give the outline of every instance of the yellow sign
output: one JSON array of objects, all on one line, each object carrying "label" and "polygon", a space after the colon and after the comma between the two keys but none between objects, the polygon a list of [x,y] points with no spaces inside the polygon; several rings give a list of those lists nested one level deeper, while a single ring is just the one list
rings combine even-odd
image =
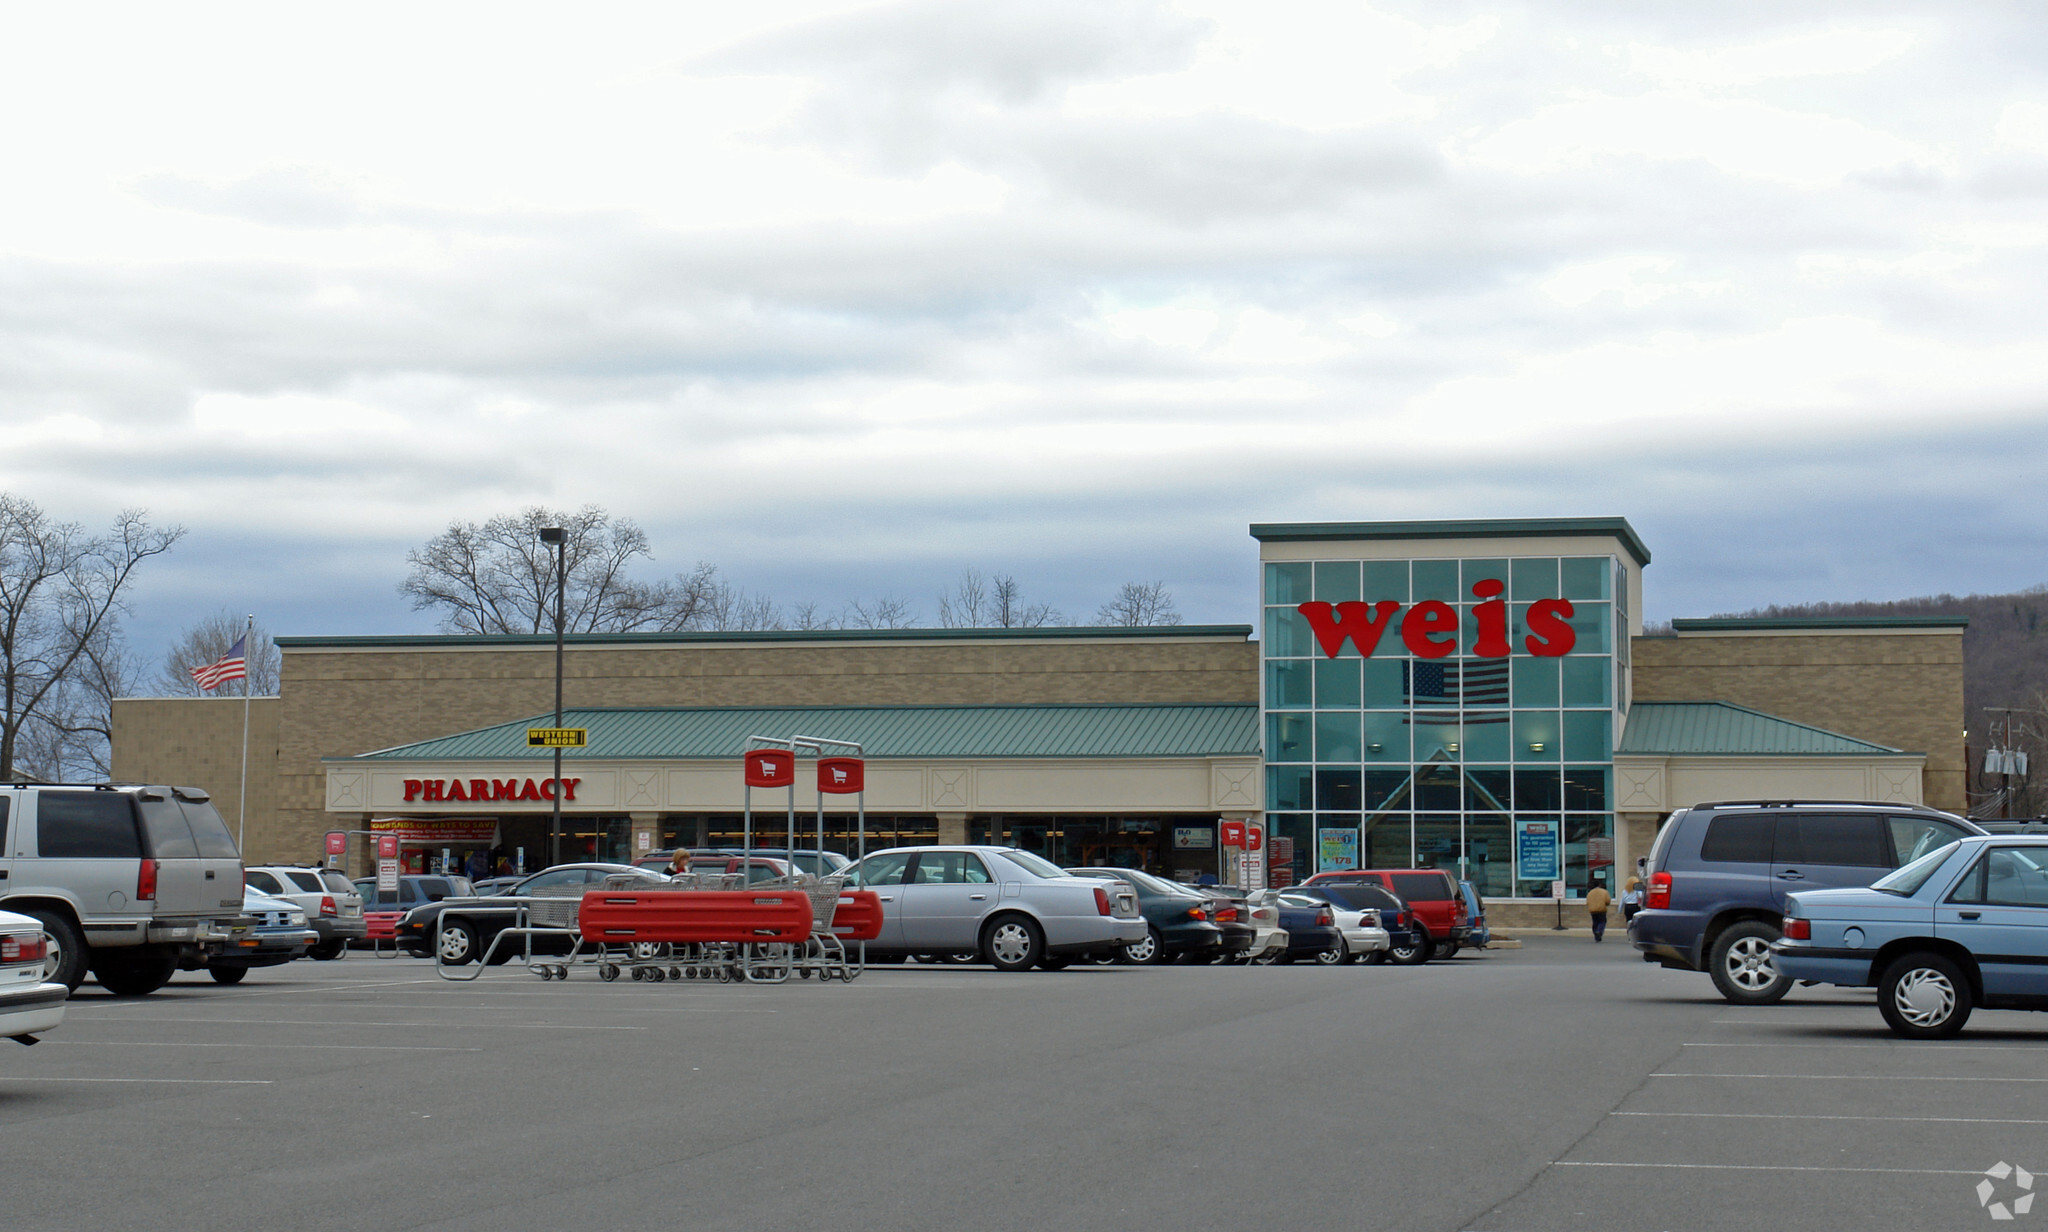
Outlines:
[{"label": "yellow sign", "polygon": [[527,733],[529,747],[553,748],[558,747],[574,747],[579,748],[587,746],[587,728],[529,728]]}]

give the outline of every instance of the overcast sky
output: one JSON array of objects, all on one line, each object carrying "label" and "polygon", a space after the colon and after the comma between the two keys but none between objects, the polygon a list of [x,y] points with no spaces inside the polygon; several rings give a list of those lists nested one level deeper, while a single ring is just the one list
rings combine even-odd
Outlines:
[{"label": "overcast sky", "polygon": [[1190,622],[1252,620],[1256,521],[1625,515],[1654,551],[1645,597],[1652,620],[1787,602],[2013,589],[2043,582],[2048,7],[2016,3],[1114,3],[754,3],[739,5],[9,6],[0,12],[0,487],[91,525],[132,504],[191,533],[138,593],[131,635],[151,655],[183,624],[221,608],[258,613],[277,634],[431,631],[398,594],[405,554],[457,518],[595,501],[647,528],[666,573],[705,559],[733,583],[789,602],[900,594],[935,619],[937,591],[968,565],[1005,573],[1081,622],[1124,580],[1164,580]]}]

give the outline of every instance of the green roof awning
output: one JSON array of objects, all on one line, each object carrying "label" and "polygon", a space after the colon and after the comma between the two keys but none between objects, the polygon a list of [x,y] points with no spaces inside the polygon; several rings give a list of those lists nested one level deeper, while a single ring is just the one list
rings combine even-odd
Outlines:
[{"label": "green roof awning", "polygon": [[1898,754],[1902,751],[1725,702],[1642,702],[1631,707],[1617,755],[1732,755],[1865,756]]},{"label": "green roof awning", "polygon": [[[1209,705],[1138,705],[570,708],[563,712],[562,726],[588,728],[588,746],[561,750],[566,760],[671,759],[738,759],[749,746],[748,737],[821,737],[858,742],[871,758],[1113,758],[1258,756],[1261,750],[1257,705]],[[554,725],[552,710],[529,718],[335,761],[395,760],[549,759],[554,750],[527,747],[527,727]]]}]

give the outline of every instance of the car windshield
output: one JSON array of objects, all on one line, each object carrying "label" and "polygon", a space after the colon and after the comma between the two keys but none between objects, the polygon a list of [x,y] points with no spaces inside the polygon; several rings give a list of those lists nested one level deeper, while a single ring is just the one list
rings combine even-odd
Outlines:
[{"label": "car windshield", "polygon": [[1153,895],[1183,895],[1187,893],[1186,889],[1152,875],[1137,870],[1104,868],[1071,869],[1075,874],[1103,879],[1115,879],[1127,881],[1140,890]]},{"label": "car windshield", "polygon": [[1959,843],[1951,842],[1902,867],[1873,883],[1871,889],[1908,898],[1917,893],[1927,881],[1955,850]]},{"label": "car windshield", "polygon": [[1330,884],[1319,888],[1332,901],[1352,910],[1383,909],[1397,909],[1401,905],[1389,892],[1372,886],[1344,884]]},{"label": "car windshield", "polygon": [[1005,849],[1001,854],[1009,861],[1031,875],[1042,878],[1063,878],[1069,876],[1065,871],[1048,861],[1034,854],[1014,849]]}]

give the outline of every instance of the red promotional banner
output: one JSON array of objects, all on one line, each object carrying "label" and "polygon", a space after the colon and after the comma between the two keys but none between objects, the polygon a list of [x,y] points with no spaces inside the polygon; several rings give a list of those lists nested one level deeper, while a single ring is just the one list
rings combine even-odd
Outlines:
[{"label": "red promotional banner", "polygon": [[377,835],[377,854],[380,859],[396,859],[399,853],[399,836],[393,833]]},{"label": "red promotional banner", "polygon": [[371,819],[370,829],[378,833],[380,845],[387,836],[409,846],[492,846],[496,841],[498,820],[489,817],[423,818],[386,817]]},{"label": "red promotional banner", "polygon": [[861,792],[864,788],[864,761],[854,757],[836,756],[820,758],[817,763],[818,791],[830,794],[851,794]]},{"label": "red promotional banner", "polygon": [[325,834],[325,852],[329,855],[346,856],[349,836],[346,831],[330,831]]},{"label": "red promotional banner", "polygon": [[788,750],[774,749],[749,750],[744,756],[745,780],[747,786],[777,788],[794,786],[794,753]]},{"label": "red promotional banner", "polygon": [[1246,845],[1246,824],[1242,821],[1226,821],[1221,822],[1221,842],[1223,846],[1241,848]]}]

